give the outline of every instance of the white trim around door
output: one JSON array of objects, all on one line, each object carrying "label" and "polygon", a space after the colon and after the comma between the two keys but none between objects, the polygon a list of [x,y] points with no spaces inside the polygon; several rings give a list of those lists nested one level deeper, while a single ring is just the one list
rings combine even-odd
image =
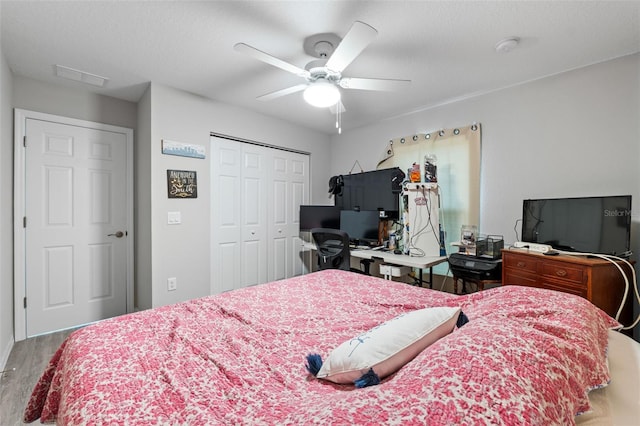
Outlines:
[{"label": "white trim around door", "polygon": [[27,132],[27,120],[37,120],[94,130],[117,133],[122,135],[126,141],[126,212],[125,246],[126,250],[126,312],[133,312],[134,308],[134,273],[133,269],[134,261],[133,180],[133,130],[127,128],[20,109],[14,109],[14,116],[14,331],[15,341],[25,340],[27,336],[27,311],[25,307],[26,289],[26,274],[27,270],[26,259],[26,232],[25,228],[26,216],[26,175],[27,171],[25,141]]}]

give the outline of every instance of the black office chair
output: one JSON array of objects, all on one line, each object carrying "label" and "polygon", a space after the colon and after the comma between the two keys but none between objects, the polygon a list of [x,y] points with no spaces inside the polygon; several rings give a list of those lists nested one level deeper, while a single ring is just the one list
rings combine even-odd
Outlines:
[{"label": "black office chair", "polygon": [[326,228],[312,228],[311,234],[315,244],[318,262],[318,270],[331,269],[338,269],[356,272],[369,275],[369,269],[370,261],[365,259],[361,260],[361,265],[365,268],[362,270],[350,267],[350,256],[349,237],[347,233],[341,230]]}]

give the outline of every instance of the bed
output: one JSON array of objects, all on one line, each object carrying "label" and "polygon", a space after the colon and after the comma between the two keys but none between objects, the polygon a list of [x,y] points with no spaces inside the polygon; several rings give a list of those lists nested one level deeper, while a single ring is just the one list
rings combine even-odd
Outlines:
[{"label": "bed", "polygon": [[[515,286],[504,286],[468,295],[459,296],[340,270],[327,270],[109,319],[74,331],[55,353],[33,391],[24,414],[24,421],[66,424],[178,424],[201,425],[224,424],[548,424],[609,424],[639,415],[637,367],[640,363],[639,344],[613,330],[620,325],[582,298],[553,291]],[[378,384],[361,388],[314,377],[307,371],[305,358],[312,353],[330,356],[336,348],[362,334],[422,309],[458,308],[468,320],[432,342]],[[614,367],[627,378],[614,389],[616,378],[610,377]],[[615,343],[615,355],[627,357],[611,360]]]}]

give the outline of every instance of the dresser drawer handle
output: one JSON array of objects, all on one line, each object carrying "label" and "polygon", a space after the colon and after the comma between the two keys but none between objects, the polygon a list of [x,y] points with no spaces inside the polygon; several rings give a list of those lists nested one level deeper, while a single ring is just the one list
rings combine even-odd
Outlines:
[{"label": "dresser drawer handle", "polygon": [[520,261],[518,261],[516,265],[517,267],[522,268],[526,267],[526,262]]},{"label": "dresser drawer handle", "polygon": [[567,275],[567,271],[563,269],[560,269],[556,271],[556,275],[560,277],[563,277]]}]

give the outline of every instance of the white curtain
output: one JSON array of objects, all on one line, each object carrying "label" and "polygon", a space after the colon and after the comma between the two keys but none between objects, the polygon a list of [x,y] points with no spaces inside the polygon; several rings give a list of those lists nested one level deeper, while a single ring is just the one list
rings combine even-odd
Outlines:
[{"label": "white curtain", "polygon": [[440,193],[440,221],[446,233],[445,246],[448,254],[457,251],[450,243],[460,241],[460,233],[462,225],[478,225],[480,204],[480,168],[481,126],[475,123],[466,127],[455,128],[400,137],[390,140],[377,167],[379,169],[398,167],[408,175],[408,170],[415,163],[420,164],[422,178],[424,182],[424,163],[426,155],[435,155],[437,159],[437,176]]}]

